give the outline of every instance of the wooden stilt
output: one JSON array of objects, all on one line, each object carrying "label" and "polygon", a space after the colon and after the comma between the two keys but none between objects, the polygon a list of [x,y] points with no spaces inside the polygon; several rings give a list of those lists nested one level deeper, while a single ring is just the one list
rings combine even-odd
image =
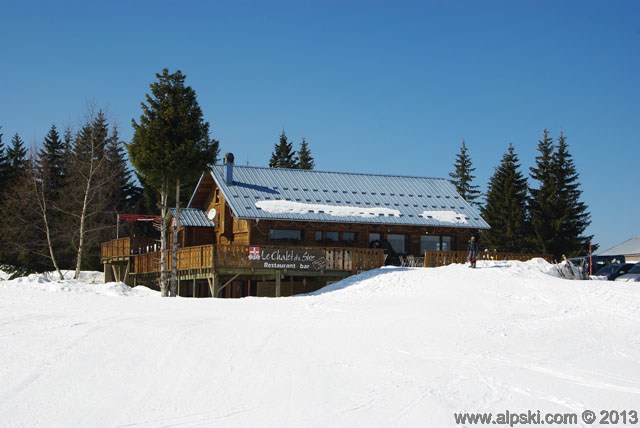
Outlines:
[{"label": "wooden stilt", "polygon": [[278,269],[276,272],[276,276],[275,281],[276,279],[276,284],[275,297],[281,297],[281,273]]},{"label": "wooden stilt", "polygon": [[234,276],[223,285],[217,290],[216,296],[218,296],[219,293],[236,279],[241,274],[235,274]]}]

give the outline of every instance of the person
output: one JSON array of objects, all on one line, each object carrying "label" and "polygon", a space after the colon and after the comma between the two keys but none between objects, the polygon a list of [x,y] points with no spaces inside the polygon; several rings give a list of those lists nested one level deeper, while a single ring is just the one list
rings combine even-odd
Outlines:
[{"label": "person", "polygon": [[469,268],[476,268],[477,257],[478,257],[479,246],[475,236],[472,235],[469,241],[468,246],[468,255],[467,260],[470,264]]}]

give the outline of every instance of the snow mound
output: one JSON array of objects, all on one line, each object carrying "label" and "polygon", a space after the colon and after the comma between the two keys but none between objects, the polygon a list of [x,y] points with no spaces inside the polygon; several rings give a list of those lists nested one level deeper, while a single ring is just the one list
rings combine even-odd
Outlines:
[{"label": "snow mound", "polygon": [[527,261],[479,261],[476,269],[470,269],[464,264],[455,264],[434,268],[385,267],[365,272],[332,284],[306,295],[321,295],[327,293],[340,292],[354,294],[406,295],[412,293],[421,294],[429,291],[431,286],[435,283],[461,281],[472,283],[478,280],[478,276],[484,277],[496,274],[508,277],[527,279],[544,279],[559,276],[556,267],[540,257]]},{"label": "snow mound", "polygon": [[[50,292],[64,292],[80,294],[95,294],[109,296],[129,296],[142,297],[160,295],[155,291],[143,286],[132,288],[121,282],[116,282],[102,283],[102,273],[98,272],[81,272],[80,279],[76,280],[72,279],[56,280],[57,274],[46,273],[44,274],[32,274],[26,277],[22,277],[11,280],[7,280],[3,281],[1,286],[9,288],[24,288]],[[67,273],[63,272],[65,278],[73,276],[73,272]]]}]

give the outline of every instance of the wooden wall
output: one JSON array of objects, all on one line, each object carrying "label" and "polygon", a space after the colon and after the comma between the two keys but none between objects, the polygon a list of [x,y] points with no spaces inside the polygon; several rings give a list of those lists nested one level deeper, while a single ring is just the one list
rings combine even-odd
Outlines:
[{"label": "wooden wall", "polygon": [[[202,245],[210,243],[225,245],[235,244],[242,245],[284,245],[350,247],[369,247],[369,233],[380,233],[385,240],[387,234],[406,234],[405,243],[408,254],[420,255],[420,236],[427,234],[449,236],[453,237],[452,251],[461,251],[465,250],[472,231],[468,229],[407,226],[395,226],[337,223],[278,221],[263,220],[257,221],[253,219],[247,220],[235,218],[223,195],[210,176],[205,176],[195,197],[193,207],[203,209],[206,213],[212,208],[216,208],[215,226],[211,237],[211,229],[205,230],[193,230],[185,239],[185,244],[192,245]],[[277,229],[286,229],[301,230],[304,238],[300,241],[271,241],[269,233],[272,228]],[[316,240],[315,231],[321,231],[325,237],[327,232],[339,232],[339,241],[324,240]],[[345,242],[342,238],[342,232],[354,232],[357,239],[353,242]]]}]

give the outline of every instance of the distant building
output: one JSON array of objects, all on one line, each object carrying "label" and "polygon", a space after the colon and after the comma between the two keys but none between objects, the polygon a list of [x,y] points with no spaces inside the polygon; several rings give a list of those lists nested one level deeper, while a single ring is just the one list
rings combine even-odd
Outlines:
[{"label": "distant building", "polygon": [[627,240],[615,246],[604,251],[599,253],[598,255],[624,255],[627,262],[640,262],[640,237],[635,237]]}]

